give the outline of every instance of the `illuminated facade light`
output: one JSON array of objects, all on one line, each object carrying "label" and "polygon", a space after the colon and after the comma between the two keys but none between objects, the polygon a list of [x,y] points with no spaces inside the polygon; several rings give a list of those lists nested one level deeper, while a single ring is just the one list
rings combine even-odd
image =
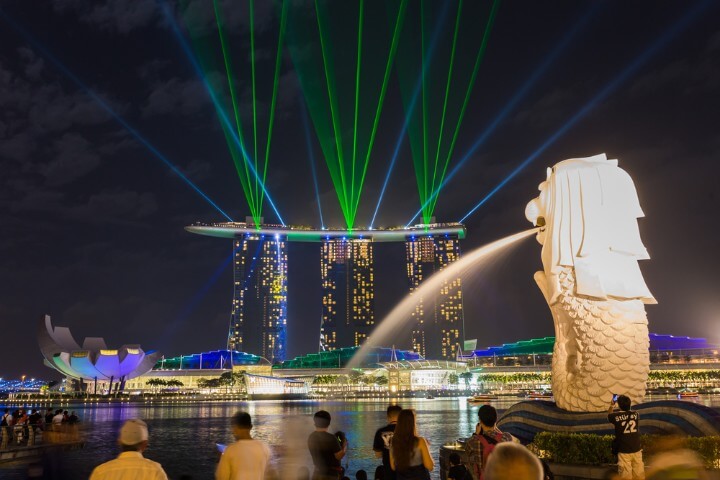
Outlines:
[{"label": "illuminated facade light", "polygon": [[374,275],[373,244],[371,239],[348,239],[343,238],[327,240],[322,243],[321,252],[322,311],[321,344],[325,350],[334,350],[338,348],[360,346],[369,335],[375,323],[374,312]]},{"label": "illuminated facade light", "polygon": [[155,362],[160,356],[160,352],[145,352],[137,345],[124,345],[119,348],[108,348],[103,339],[98,337],[86,337],[81,344],[76,341],[67,327],[55,327],[52,323],[50,316],[45,315],[41,320],[38,332],[38,342],[46,365],[73,379],[81,379],[87,381],[103,381],[124,383],[126,380],[140,376],[150,370]]},{"label": "illuminated facade light", "polygon": [[246,233],[235,238],[233,262],[234,282],[230,329],[228,339],[228,350],[246,352],[264,357],[272,362],[285,360],[286,350],[287,298],[287,241],[285,237],[278,234],[271,237],[261,236]]},{"label": "illuminated facade light", "polygon": [[[464,322],[461,279],[457,277],[445,281],[434,299],[419,298],[412,313],[413,323],[411,342],[414,349],[426,358],[435,358],[452,359],[456,357],[456,347],[464,340]],[[424,280],[460,258],[460,245],[458,236],[442,235],[430,235],[428,236],[408,236],[406,243],[407,270],[410,294],[414,294]]]}]

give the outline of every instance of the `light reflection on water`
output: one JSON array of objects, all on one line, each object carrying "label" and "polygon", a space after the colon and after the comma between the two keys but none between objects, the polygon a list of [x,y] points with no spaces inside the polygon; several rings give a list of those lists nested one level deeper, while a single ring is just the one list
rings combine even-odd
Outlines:
[{"label": "light reflection on water", "polygon": [[[142,418],[148,423],[150,431],[150,446],[145,453],[146,457],[161,463],[171,479],[177,479],[182,475],[190,475],[193,480],[212,479],[217,459],[215,444],[233,442],[229,419],[238,410],[249,411],[254,421],[253,436],[270,444],[275,453],[299,454],[292,464],[312,467],[305,441],[313,429],[312,414],[319,409],[329,410],[333,418],[329,431],[343,430],[348,437],[349,449],[343,463],[352,479],[357,469],[365,469],[371,477],[379,461],[372,450],[374,431],[386,423],[385,413],[388,403],[383,400],[362,401],[300,401],[286,402],[276,401],[164,405],[138,405],[132,404],[64,407],[76,412],[81,419],[86,435],[85,449],[66,453],[66,465],[72,468],[73,478],[88,478],[95,466],[116,456],[118,452],[116,442],[117,432],[125,419]],[[443,443],[471,434],[477,420],[476,407],[470,407],[464,398],[430,399],[402,399],[398,402],[404,407],[413,408],[417,410],[419,434],[428,438],[435,453]],[[24,469],[16,468],[0,470],[0,478],[17,479],[24,478]]]},{"label": "light reflection on water", "polygon": [[[351,479],[359,468],[366,470],[371,479],[376,466],[380,463],[372,450],[372,442],[375,431],[386,423],[385,410],[388,404],[386,400],[353,401],[298,401],[288,402],[276,401],[157,405],[135,404],[87,406],[75,405],[65,408],[75,411],[81,419],[86,436],[85,449],[66,453],[65,463],[71,470],[73,479],[87,479],[95,466],[115,457],[118,452],[116,443],[117,433],[124,420],[131,418],[142,418],[148,423],[150,430],[150,446],[145,456],[161,463],[172,480],[188,474],[193,480],[212,479],[217,458],[214,444],[233,442],[229,420],[237,410],[245,410],[251,414],[254,424],[253,435],[271,445],[276,458],[282,456],[292,472],[300,465],[312,466],[307,450],[306,439],[312,429],[312,413],[323,408],[332,414],[331,431],[343,430],[347,435],[349,443],[348,456],[342,461]],[[477,406],[470,406],[464,398],[438,398],[433,400],[419,399],[400,399],[398,403],[407,408],[414,408],[417,413],[419,434],[429,439],[436,462],[439,447],[460,437],[466,437],[473,431],[477,420]],[[0,479],[25,479],[24,468],[6,468],[0,468]],[[702,396],[697,403],[720,408],[720,396]],[[519,400],[513,398],[491,402],[501,411]],[[438,463],[432,478],[438,478]],[[646,400],[668,399],[672,397],[659,397]]]}]

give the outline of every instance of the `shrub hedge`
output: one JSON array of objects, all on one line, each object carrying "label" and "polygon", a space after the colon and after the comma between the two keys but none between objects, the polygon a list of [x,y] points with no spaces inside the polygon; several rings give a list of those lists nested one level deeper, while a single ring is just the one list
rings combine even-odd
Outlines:
[{"label": "shrub hedge", "polygon": [[[538,456],[550,462],[564,464],[589,465],[599,465],[615,463],[616,459],[611,452],[612,435],[603,435],[543,432],[535,436],[534,440],[530,447]],[[710,437],[689,437],[684,440],[684,446],[698,453],[705,463],[706,468],[715,469],[720,469],[720,436]],[[655,449],[654,444],[663,437],[655,435],[641,435],[642,449],[650,455]]]}]

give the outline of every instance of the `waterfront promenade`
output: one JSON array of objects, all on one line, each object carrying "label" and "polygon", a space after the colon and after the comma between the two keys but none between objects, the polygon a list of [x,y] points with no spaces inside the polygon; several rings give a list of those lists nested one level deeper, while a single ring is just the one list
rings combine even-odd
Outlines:
[{"label": "waterfront promenade", "polygon": [[[372,474],[378,463],[371,448],[375,429],[385,424],[385,411],[388,401],[383,398],[346,401],[291,401],[160,403],[120,403],[74,404],[73,409],[79,414],[86,442],[82,450],[66,452],[64,459],[78,478],[87,478],[94,466],[115,456],[117,452],[116,433],[124,420],[137,417],[146,419],[151,431],[151,442],[147,457],[162,463],[171,479],[189,474],[193,480],[212,479],[217,455],[214,444],[232,442],[229,419],[239,409],[250,412],[256,426],[252,433],[272,446],[276,464],[279,458],[290,458],[298,465],[311,465],[303,440],[312,430],[312,413],[321,408],[330,411],[333,416],[332,431],[341,430],[347,433],[349,442],[347,469],[351,474],[362,468]],[[417,409],[419,434],[430,440],[432,453],[437,458],[440,446],[468,436],[472,432],[477,421],[477,406],[469,405],[465,398],[438,398],[434,399],[397,399],[403,407]],[[0,478],[11,480],[25,479],[25,468],[5,468],[0,471]],[[720,395],[701,399],[708,406],[720,409]],[[493,403],[500,410],[508,408],[517,400],[504,399]],[[434,479],[440,478],[437,468],[432,475]],[[289,431],[296,435],[294,441]]]}]

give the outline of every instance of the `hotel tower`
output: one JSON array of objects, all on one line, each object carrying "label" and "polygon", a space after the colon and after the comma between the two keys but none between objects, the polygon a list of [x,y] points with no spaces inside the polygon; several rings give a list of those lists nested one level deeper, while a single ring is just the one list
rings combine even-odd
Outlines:
[{"label": "hotel tower", "polygon": [[233,274],[234,279],[230,329],[228,337],[228,349],[256,354],[264,357],[272,363],[285,360],[286,352],[287,298],[287,239],[283,236],[258,233],[244,233],[234,237],[233,262]]},{"label": "hotel tower", "polygon": [[[261,218],[258,225],[249,217],[245,222],[199,222],[185,227],[187,232],[218,238],[232,239],[234,280],[230,330],[227,341],[228,349],[259,355],[274,363],[285,359],[287,350],[286,332],[288,287],[287,274],[287,242],[319,242],[321,250],[321,272],[322,316],[320,328],[320,349],[330,350],[361,345],[375,327],[374,243],[391,242],[405,242],[407,251],[407,273],[412,295],[424,279],[458,259],[460,254],[459,240],[465,238],[465,227],[459,223],[436,223],[411,226],[354,230],[334,229],[316,229],[300,226],[264,224]],[[461,281],[457,278],[446,281],[434,299],[421,299],[413,315],[415,322],[412,337],[413,349],[429,358],[454,358],[456,345],[463,339],[463,319]]]},{"label": "hotel tower", "polygon": [[[444,281],[439,290],[433,293],[433,298],[419,298],[411,315],[414,327],[411,336],[412,348],[426,358],[437,359],[455,359],[457,346],[462,343],[464,337],[463,326],[464,322],[461,279],[456,277]],[[416,291],[425,279],[440,271],[458,259],[460,255],[460,245],[458,235],[413,235],[406,238],[407,272],[411,296]]]},{"label": "hotel tower", "polygon": [[321,327],[321,349],[328,350],[361,345],[374,327],[374,289],[373,244],[372,239],[357,239],[329,238],[324,240],[321,245],[322,322]]}]

